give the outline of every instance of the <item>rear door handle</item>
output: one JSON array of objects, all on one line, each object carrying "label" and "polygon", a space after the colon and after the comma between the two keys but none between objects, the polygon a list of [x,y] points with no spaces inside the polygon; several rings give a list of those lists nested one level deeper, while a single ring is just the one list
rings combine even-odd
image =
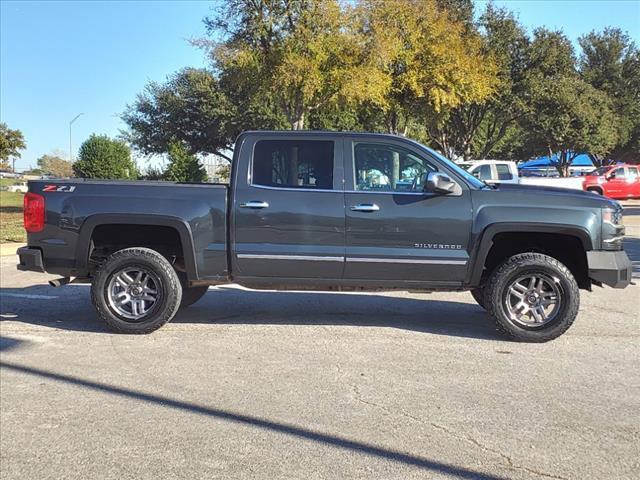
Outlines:
[{"label": "rear door handle", "polygon": [[269,207],[269,203],[262,201],[250,201],[240,204],[241,209],[242,208],[261,209]]},{"label": "rear door handle", "polygon": [[350,207],[350,210],[354,211],[363,212],[376,212],[380,210],[379,206],[375,204],[368,203],[366,204],[361,204],[355,205]]}]

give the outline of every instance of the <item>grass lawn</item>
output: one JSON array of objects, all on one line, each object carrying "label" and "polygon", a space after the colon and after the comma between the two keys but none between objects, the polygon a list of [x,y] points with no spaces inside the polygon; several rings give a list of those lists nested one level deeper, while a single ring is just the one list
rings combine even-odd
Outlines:
[{"label": "grass lawn", "polygon": [[0,191],[0,243],[7,242],[26,242],[26,233],[23,227],[23,194],[4,191]]}]

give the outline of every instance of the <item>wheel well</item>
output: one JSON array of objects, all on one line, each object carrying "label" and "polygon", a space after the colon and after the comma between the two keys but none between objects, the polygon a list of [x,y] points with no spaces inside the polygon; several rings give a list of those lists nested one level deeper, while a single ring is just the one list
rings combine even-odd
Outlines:
[{"label": "wheel well", "polygon": [[185,271],[183,247],[178,231],[174,228],[165,226],[130,224],[106,224],[96,226],[92,233],[89,254],[89,266],[91,274],[110,254],[122,249],[133,247],[145,247],[150,248],[158,252],[170,261],[178,271]]},{"label": "wheel well", "polygon": [[592,286],[588,274],[588,268],[586,254],[581,240],[577,237],[565,234],[520,232],[506,232],[497,234],[493,239],[493,244],[485,260],[484,266],[483,277],[487,275],[504,260],[516,254],[528,252],[536,252],[545,254],[555,258],[567,266],[575,278],[580,288],[588,289]]},{"label": "wheel well", "polygon": [[603,192],[603,188],[598,186],[591,186],[586,188],[586,192],[587,191],[599,192],[602,196]]}]

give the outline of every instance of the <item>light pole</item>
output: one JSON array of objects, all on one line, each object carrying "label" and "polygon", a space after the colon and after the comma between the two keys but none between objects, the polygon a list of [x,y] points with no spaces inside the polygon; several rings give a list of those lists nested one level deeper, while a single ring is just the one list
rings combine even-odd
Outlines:
[{"label": "light pole", "polygon": [[70,162],[73,162],[72,145],[72,124],[82,115],[84,115],[84,113],[80,113],[74,117],[69,123],[69,148]]}]

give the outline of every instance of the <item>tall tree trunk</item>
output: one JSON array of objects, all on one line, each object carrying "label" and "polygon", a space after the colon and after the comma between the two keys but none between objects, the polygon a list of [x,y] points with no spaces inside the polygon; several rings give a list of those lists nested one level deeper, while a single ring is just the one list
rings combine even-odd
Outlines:
[{"label": "tall tree trunk", "polygon": [[303,109],[298,109],[295,116],[291,121],[290,119],[292,126],[292,130],[304,130],[305,113]]},{"label": "tall tree trunk", "polygon": [[392,151],[392,159],[393,163],[392,168],[392,176],[391,181],[392,185],[392,189],[395,190],[400,176],[400,154],[396,151]]}]

